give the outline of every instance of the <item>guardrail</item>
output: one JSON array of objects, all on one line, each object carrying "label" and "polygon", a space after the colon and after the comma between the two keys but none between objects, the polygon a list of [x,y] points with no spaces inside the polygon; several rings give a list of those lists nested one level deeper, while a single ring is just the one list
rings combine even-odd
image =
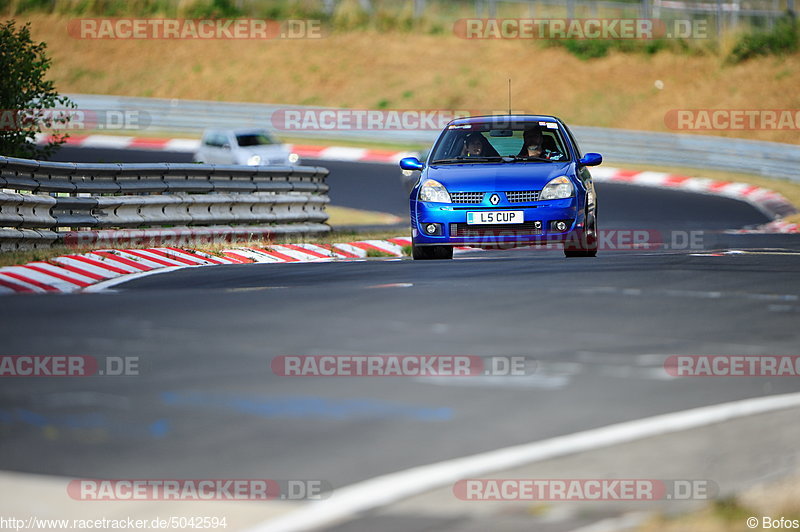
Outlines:
[{"label": "guardrail", "polygon": [[59,163],[0,157],[0,250],[50,246],[61,243],[103,241],[107,235],[102,230],[113,229],[113,240],[140,239],[143,231],[124,231],[147,227],[150,241],[158,241],[159,233],[172,237],[179,233],[185,240],[197,234],[206,240],[210,234],[225,239],[247,235],[260,239],[276,234],[296,233],[309,234],[329,231],[325,206],[328,202],[327,169],[319,167],[272,167],[195,164],[97,164]]},{"label": "guardrail", "polygon": [[[621,163],[661,164],[742,172],[800,181],[800,145],[734,139],[700,135],[662,133],[579,126],[570,126],[583,150],[603,153],[606,160]],[[161,99],[75,94],[69,95],[78,105],[79,109],[99,113],[116,110],[139,113],[141,130],[155,133],[200,135],[205,128],[225,128],[260,127],[272,129],[272,113],[280,109],[303,109],[308,107],[299,106]],[[424,130],[334,130],[311,129],[291,133],[301,137],[385,142],[432,143],[440,131]],[[277,131],[278,135],[290,133]]]},{"label": "guardrail", "polygon": [[570,128],[577,138],[582,150],[602,153],[605,159],[611,161],[733,171],[791,180],[800,182],[800,145],[796,145],[708,136],[635,131],[578,126]]}]

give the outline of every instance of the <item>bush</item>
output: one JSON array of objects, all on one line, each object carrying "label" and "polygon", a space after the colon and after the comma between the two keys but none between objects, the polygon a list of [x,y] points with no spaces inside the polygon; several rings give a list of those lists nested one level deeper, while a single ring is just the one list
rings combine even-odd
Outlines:
[{"label": "bush", "polygon": [[589,60],[607,56],[609,52],[614,51],[625,53],[636,53],[648,55],[654,55],[663,50],[671,50],[677,53],[701,53],[699,49],[690,46],[683,41],[677,40],[670,40],[661,38],[652,40],[620,39],[553,39],[545,41],[547,46],[561,46],[581,60]]},{"label": "bush", "polygon": [[793,53],[800,49],[800,33],[796,19],[793,15],[789,15],[776,21],[775,27],[770,31],[755,31],[741,35],[727,58],[729,63],[739,63],[760,55],[777,55]]},{"label": "bush", "polygon": [[553,41],[551,42],[562,46],[568,51],[579,59],[586,60],[598,58],[606,56],[611,48],[614,47],[614,42],[607,40],[591,39],[583,40],[570,39]]},{"label": "bush", "polygon": [[238,9],[232,0],[212,0],[207,3],[198,3],[194,5],[188,10],[187,14],[190,18],[203,19],[210,19],[233,18],[239,17],[243,15],[242,11]]}]

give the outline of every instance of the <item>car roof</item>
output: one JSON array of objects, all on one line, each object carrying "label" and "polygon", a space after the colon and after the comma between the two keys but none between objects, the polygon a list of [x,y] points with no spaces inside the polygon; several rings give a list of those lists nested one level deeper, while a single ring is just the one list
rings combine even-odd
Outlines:
[{"label": "car roof", "polygon": [[248,128],[226,129],[211,128],[205,130],[204,134],[212,133],[223,134],[231,134],[238,135],[245,134],[266,133],[271,137],[273,133],[266,128]]},{"label": "car roof", "polygon": [[527,122],[538,121],[556,123],[561,123],[560,119],[551,115],[529,115],[505,114],[503,115],[494,115],[474,116],[455,119],[449,122],[448,125],[460,125],[480,123],[484,123],[493,121],[518,122],[522,123]]}]

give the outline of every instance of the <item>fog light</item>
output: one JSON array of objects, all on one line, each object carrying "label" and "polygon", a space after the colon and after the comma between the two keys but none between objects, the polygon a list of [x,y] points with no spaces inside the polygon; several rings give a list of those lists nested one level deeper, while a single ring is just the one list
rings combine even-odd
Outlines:
[{"label": "fog light", "polygon": [[437,230],[438,229],[436,224],[430,223],[432,224],[427,224],[425,228],[426,232],[430,235],[432,235],[436,234]]},{"label": "fog light", "polygon": [[559,221],[555,223],[555,227],[557,231],[561,232],[566,231],[567,227],[566,223],[562,221]]}]

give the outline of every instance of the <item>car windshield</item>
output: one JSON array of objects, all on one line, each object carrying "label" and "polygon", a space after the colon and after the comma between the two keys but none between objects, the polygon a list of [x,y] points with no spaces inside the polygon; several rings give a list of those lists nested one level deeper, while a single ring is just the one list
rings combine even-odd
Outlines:
[{"label": "car windshield", "polygon": [[270,145],[276,143],[267,134],[262,132],[263,133],[257,133],[237,134],[236,136],[238,145],[241,147],[257,146],[262,145]]},{"label": "car windshield", "polygon": [[438,141],[431,158],[432,164],[484,163],[528,161],[537,162],[563,162],[571,159],[561,131],[555,122],[533,121],[500,124],[493,122],[450,125]]}]

